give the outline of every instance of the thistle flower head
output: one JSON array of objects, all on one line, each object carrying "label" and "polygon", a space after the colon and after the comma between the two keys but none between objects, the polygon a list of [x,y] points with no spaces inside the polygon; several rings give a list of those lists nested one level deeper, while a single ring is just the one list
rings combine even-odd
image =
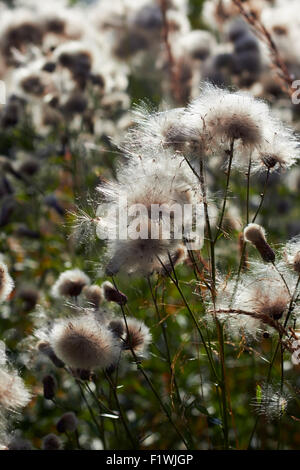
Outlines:
[{"label": "thistle flower head", "polygon": [[89,277],[82,271],[78,269],[74,269],[72,270],[68,270],[61,273],[59,277],[55,283],[52,288],[52,293],[53,297],[59,297],[63,296],[70,297],[78,297],[84,287],[90,283]]},{"label": "thistle flower head", "polygon": [[7,266],[0,260],[0,302],[1,302],[5,301],[14,288],[14,283],[8,272]]},{"label": "thistle flower head", "polygon": [[83,316],[60,320],[55,322],[50,333],[50,343],[57,357],[71,367],[77,369],[84,369],[88,370],[98,368],[107,368],[117,363],[121,350],[120,342],[117,340],[109,329],[103,325],[100,325],[94,317],[90,315],[81,315]]}]

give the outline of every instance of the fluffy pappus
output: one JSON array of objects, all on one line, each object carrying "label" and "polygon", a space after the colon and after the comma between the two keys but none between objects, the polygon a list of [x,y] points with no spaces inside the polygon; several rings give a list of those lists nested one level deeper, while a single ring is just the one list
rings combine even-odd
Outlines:
[{"label": "fluffy pappus", "polygon": [[84,315],[80,316],[56,321],[50,333],[50,343],[57,357],[63,361],[72,368],[88,370],[98,368],[107,368],[117,363],[119,359],[121,351],[121,347],[120,343],[106,326],[101,324],[91,315]]},{"label": "fluffy pappus", "polygon": [[23,380],[19,375],[17,371],[10,366],[5,362],[0,363],[0,408],[4,411],[18,411],[22,408],[26,406],[29,402],[31,398],[31,394],[25,385]]},{"label": "fluffy pappus", "polygon": [[131,317],[126,319],[126,324],[124,321],[124,327],[123,348],[129,350],[133,350],[135,354],[143,356],[152,340],[152,336],[148,327],[141,321]]},{"label": "fluffy pappus", "polygon": [[81,294],[82,290],[86,285],[90,284],[90,280],[88,276],[84,272],[79,269],[75,269],[69,270],[62,272],[59,277],[53,286],[51,292],[53,296],[57,298],[62,297],[77,297]]}]

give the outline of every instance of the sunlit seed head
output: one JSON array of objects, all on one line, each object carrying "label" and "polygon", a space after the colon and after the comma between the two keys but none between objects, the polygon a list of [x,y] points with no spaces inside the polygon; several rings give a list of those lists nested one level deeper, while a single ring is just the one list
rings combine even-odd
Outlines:
[{"label": "sunlit seed head", "polygon": [[59,277],[55,283],[52,288],[52,295],[55,297],[77,297],[80,295],[83,288],[90,283],[89,277],[82,271],[78,269],[74,269],[72,270],[68,270],[62,273],[61,273]]},{"label": "sunlit seed head", "polygon": [[18,410],[26,406],[29,402],[31,398],[31,394],[25,386],[23,381],[16,371],[2,366],[0,369],[0,404],[4,409],[11,410]]},{"label": "sunlit seed head", "polygon": [[99,324],[94,317],[87,315],[56,321],[50,334],[50,343],[57,357],[70,366],[76,369],[85,369],[106,368],[118,361],[121,349],[120,344],[111,331],[104,326]]},{"label": "sunlit seed head", "polygon": [[138,355],[144,355],[152,339],[152,336],[149,329],[143,322],[138,320],[134,318],[128,318],[124,326],[124,335],[125,333],[123,347],[125,349],[132,350]]}]

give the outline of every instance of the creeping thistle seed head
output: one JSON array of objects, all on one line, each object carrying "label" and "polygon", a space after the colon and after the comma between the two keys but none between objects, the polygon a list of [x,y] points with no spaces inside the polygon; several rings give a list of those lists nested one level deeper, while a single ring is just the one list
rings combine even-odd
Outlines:
[{"label": "creeping thistle seed head", "polygon": [[[172,256],[182,244],[183,238],[183,215],[187,204],[194,208],[201,206],[201,198],[196,188],[198,184],[189,168],[178,155],[173,155],[168,152],[161,151],[150,159],[150,153],[146,152],[142,155],[133,155],[128,164],[118,172],[118,181],[103,185],[98,189],[105,199],[105,204],[99,206],[98,214],[100,219],[98,230],[99,235],[103,235],[108,239],[110,260],[107,267],[107,274],[111,276],[122,270],[128,273],[150,274],[154,271],[161,271],[161,267],[158,257],[166,264],[168,257],[168,252]],[[184,230],[187,235],[192,231],[193,223],[193,217],[185,217],[184,224]],[[124,227],[120,214],[128,214],[128,223]]]},{"label": "creeping thistle seed head", "polygon": [[123,348],[128,350],[132,350],[138,355],[144,355],[152,339],[152,336],[148,328],[143,322],[138,320],[134,318],[127,318],[126,323],[127,321],[127,328],[124,321],[124,339]]},{"label": "creeping thistle seed head", "polygon": [[59,277],[55,283],[52,288],[52,293],[53,297],[77,297],[80,295],[83,288],[90,283],[89,277],[82,271],[78,269],[74,269],[72,270],[68,270],[62,273],[61,273]]},{"label": "creeping thistle seed head", "polygon": [[298,142],[291,130],[285,127],[279,122],[274,119],[274,128],[264,130],[264,139],[262,144],[254,153],[252,157],[253,164],[252,165],[251,172],[265,171],[268,170],[272,172],[280,170],[287,170],[296,163],[300,155]]},{"label": "creeping thistle seed head", "polygon": [[60,418],[56,426],[57,430],[59,433],[70,432],[74,432],[77,428],[78,424],[78,420],[74,412],[67,412]]},{"label": "creeping thistle seed head", "polygon": [[[252,273],[242,278],[242,282],[236,299],[236,303],[242,310],[249,310],[260,315],[263,323],[267,323],[269,317],[270,319],[276,320],[280,319],[288,308],[291,298],[290,293],[277,272],[271,265],[270,268],[256,272],[255,267]],[[291,280],[288,276],[285,276],[286,280],[289,286]]]},{"label": "creeping thistle seed head", "polygon": [[45,450],[60,450],[62,447],[62,443],[58,436],[52,433],[49,434],[43,437],[42,444],[42,449]]},{"label": "creeping thistle seed head", "polygon": [[90,315],[83,315],[83,316],[60,320],[56,321],[50,333],[50,342],[53,349],[58,358],[74,369],[85,369],[106,368],[118,362],[121,350],[120,343],[110,330],[102,324],[101,326],[94,317]]},{"label": "creeping thistle seed head", "polygon": [[261,145],[263,137],[262,131],[265,119],[269,117],[268,107],[263,102],[256,100],[251,96],[240,92],[232,93],[226,90],[221,89],[212,85],[206,84],[203,88],[199,98],[198,98],[189,105],[187,113],[203,122],[203,128],[207,134],[212,143],[218,146],[228,145],[236,140],[244,149],[247,148],[250,152]]},{"label": "creeping thistle seed head", "polygon": [[7,266],[0,260],[0,302],[1,302],[5,301],[12,291],[14,287],[14,283],[8,272]]},{"label": "creeping thistle seed head", "polygon": [[256,248],[259,252],[263,260],[267,262],[275,262],[275,254],[267,242],[265,235],[265,230],[259,225],[254,223],[250,223],[244,230],[244,237],[245,241],[252,243]]},{"label": "creeping thistle seed head", "polygon": [[127,296],[114,287],[114,285],[108,281],[105,281],[101,286],[102,289],[106,300],[111,302],[115,302],[119,304],[120,305],[125,305],[127,302]]},{"label": "creeping thistle seed head", "polygon": [[101,304],[103,300],[103,290],[97,285],[92,285],[90,286],[85,286],[83,289],[83,293],[88,302],[93,308],[98,309]]},{"label": "creeping thistle seed head", "polygon": [[31,399],[31,395],[17,371],[12,368],[5,363],[0,365],[0,409],[17,411],[27,405]]},{"label": "creeping thistle seed head", "polygon": [[134,119],[135,127],[130,130],[127,134],[123,146],[127,151],[132,152],[133,150],[140,151],[145,151],[146,149],[161,148],[169,148],[175,151],[180,151],[184,150],[187,141],[186,134],[186,124],[183,119],[184,113],[184,108],[177,108],[160,112],[153,112],[145,103],[135,108]]}]

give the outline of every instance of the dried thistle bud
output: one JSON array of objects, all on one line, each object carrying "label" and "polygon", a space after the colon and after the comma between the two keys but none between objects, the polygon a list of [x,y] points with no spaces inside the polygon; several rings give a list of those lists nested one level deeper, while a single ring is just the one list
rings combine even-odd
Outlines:
[{"label": "dried thistle bud", "polygon": [[48,400],[52,400],[55,396],[56,384],[56,382],[53,376],[49,375],[48,375],[43,378],[43,390],[44,398]]},{"label": "dried thistle bud", "polygon": [[102,287],[104,294],[106,300],[109,301],[118,303],[120,305],[125,305],[127,302],[127,296],[118,290],[113,286],[113,284],[108,281],[107,281],[103,283],[101,287]]},{"label": "dried thistle bud", "polygon": [[39,351],[43,354],[47,356],[53,363],[57,368],[64,368],[65,365],[56,355],[49,343],[45,341],[40,341],[37,346]]},{"label": "dried thistle bud", "polygon": [[78,420],[74,412],[67,412],[61,417],[57,423],[56,427],[58,432],[60,433],[69,432],[74,432],[77,428],[78,424]]},{"label": "dried thistle bud", "polygon": [[259,225],[254,223],[250,223],[244,230],[244,237],[245,241],[252,243],[256,248],[259,252],[263,260],[267,262],[275,262],[275,254],[274,252],[267,242],[264,229]]},{"label": "dried thistle bud", "polygon": [[45,450],[60,450],[62,446],[61,439],[60,441],[59,437],[52,433],[51,433],[43,437],[42,444],[42,449]]},{"label": "dried thistle bud", "polygon": [[83,289],[83,293],[89,303],[96,309],[98,309],[103,300],[103,293],[101,288],[97,285],[92,285],[90,286],[85,286]]}]

